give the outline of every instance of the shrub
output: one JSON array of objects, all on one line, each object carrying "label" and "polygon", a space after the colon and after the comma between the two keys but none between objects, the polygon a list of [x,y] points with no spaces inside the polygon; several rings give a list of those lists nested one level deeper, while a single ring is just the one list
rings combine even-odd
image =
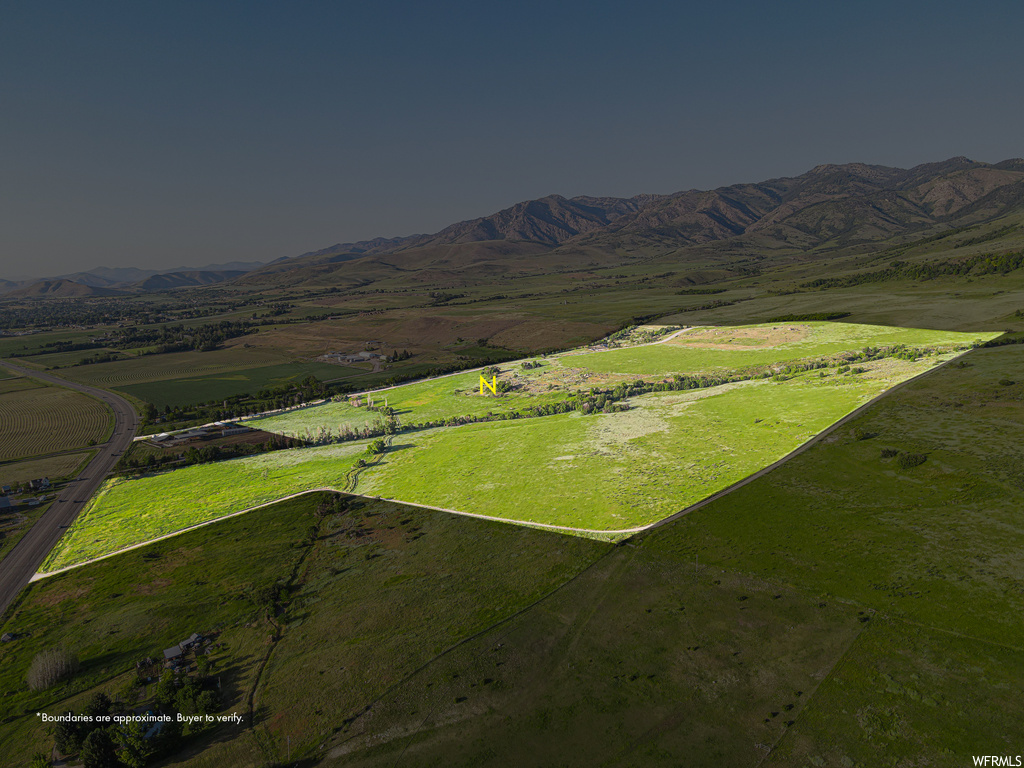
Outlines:
[{"label": "shrub", "polygon": [[900,454],[897,458],[897,465],[902,469],[909,469],[923,464],[927,459],[926,455],[918,453],[911,454]]},{"label": "shrub", "polygon": [[34,657],[27,676],[27,681],[30,688],[36,691],[44,690],[63,680],[71,678],[79,669],[79,663],[76,656],[62,646],[41,652]]},{"label": "shrub", "polygon": [[1006,379],[1001,379],[998,383],[1002,386],[1011,386],[1015,384],[1016,383],[1012,380]]},{"label": "shrub", "polygon": [[887,459],[896,456],[900,453],[898,450],[890,448],[883,448],[880,453],[882,459]]}]

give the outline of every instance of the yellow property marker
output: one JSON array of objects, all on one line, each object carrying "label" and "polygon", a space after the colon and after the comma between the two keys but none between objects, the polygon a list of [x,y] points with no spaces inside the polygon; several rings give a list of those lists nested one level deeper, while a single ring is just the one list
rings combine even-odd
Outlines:
[{"label": "yellow property marker", "polygon": [[496,376],[492,376],[492,382],[488,382],[480,373],[480,394],[483,395],[485,387],[489,388],[493,394],[496,394]]}]

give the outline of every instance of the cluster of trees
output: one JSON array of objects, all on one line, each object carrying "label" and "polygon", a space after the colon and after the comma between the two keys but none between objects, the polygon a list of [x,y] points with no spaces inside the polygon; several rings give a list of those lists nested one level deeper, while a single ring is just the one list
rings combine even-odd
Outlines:
[{"label": "cluster of trees", "polygon": [[816,313],[791,314],[776,316],[764,321],[769,323],[784,322],[815,321],[828,321],[840,319],[850,316],[850,312],[818,312]]},{"label": "cluster of trees", "polygon": [[453,300],[466,297],[468,294],[460,293],[449,293],[438,291],[432,291],[429,295],[431,299],[429,306],[439,306],[447,303]]},{"label": "cluster of trees", "polygon": [[165,325],[158,327],[134,327],[122,329],[115,332],[108,346],[124,349],[144,347],[153,347],[139,354],[159,354],[192,350],[199,351],[209,351],[217,348],[226,340],[253,333],[258,330],[251,321],[237,321],[223,320],[217,323],[205,323],[197,326]]},{"label": "cluster of trees", "polygon": [[[84,357],[71,366],[78,366],[117,361],[116,360],[120,359],[120,355],[108,352],[106,353],[98,353]],[[53,368],[58,368],[61,366],[53,366]]]},{"label": "cluster of trees", "polygon": [[977,276],[989,274],[1004,274],[1024,267],[1024,250],[997,254],[981,254],[964,258],[922,263],[910,263],[897,260],[892,262],[889,268],[834,278],[824,278],[800,284],[804,288],[822,289],[857,286],[862,284],[904,279],[909,280],[928,280],[944,276]]},{"label": "cluster of trees", "polygon": [[244,456],[254,455],[292,447],[294,440],[283,436],[274,435],[263,442],[224,445],[188,446],[181,454],[163,453],[159,455],[149,451],[143,455],[132,455],[132,451],[122,456],[115,468],[115,472],[128,473],[161,468],[169,464],[188,465],[208,463]]},{"label": "cluster of trees", "polygon": [[686,288],[676,292],[676,295],[705,295],[724,293],[727,289],[723,288]]},{"label": "cluster of trees", "polygon": [[[150,723],[136,721],[116,722],[115,716],[129,713],[126,707],[116,703],[103,693],[94,694],[78,717],[70,710],[65,713],[65,719],[55,724],[53,734],[57,750],[63,755],[76,755],[84,768],[141,768],[181,749],[184,735],[199,732],[207,727],[206,722],[196,722],[185,727],[176,720],[178,712],[188,715],[213,714],[220,710],[221,704],[218,692],[208,677],[193,678],[166,670],[160,680],[154,698],[154,714],[168,716],[160,725],[159,731],[146,738],[153,727]],[[37,755],[32,765],[50,765],[44,755]],[[208,663],[202,667],[208,671]]]},{"label": "cluster of trees", "polygon": [[255,394],[241,394],[214,401],[188,406],[165,406],[161,413],[153,404],[146,404],[142,412],[143,426],[153,424],[160,417],[162,427],[168,430],[191,424],[220,420],[229,420],[296,405],[325,397],[329,394],[330,387],[311,374],[298,383],[263,389]]},{"label": "cluster of trees", "polygon": [[[49,299],[43,302],[35,301],[22,305],[7,303],[0,311],[0,327],[13,328],[100,326],[131,322],[137,326],[166,322],[171,319],[192,319],[234,311],[249,302],[230,301],[208,302],[200,306],[184,298],[165,298],[155,302],[149,297],[143,301],[130,298],[95,297],[78,297],[62,299]],[[75,342],[57,342],[45,344],[47,351],[71,351],[98,347],[102,344],[77,346]]]},{"label": "cluster of trees", "polygon": [[319,446],[397,434],[401,431],[406,431],[403,427],[400,420],[391,408],[381,408],[382,414],[374,423],[360,427],[352,427],[348,425],[341,425],[336,433],[329,428],[322,426],[315,431],[308,428],[294,437],[309,446]]},{"label": "cluster of trees", "polygon": [[42,651],[34,657],[27,675],[27,682],[30,688],[35,691],[46,690],[59,682],[72,678],[79,668],[79,662],[76,656],[66,648],[58,647]]}]

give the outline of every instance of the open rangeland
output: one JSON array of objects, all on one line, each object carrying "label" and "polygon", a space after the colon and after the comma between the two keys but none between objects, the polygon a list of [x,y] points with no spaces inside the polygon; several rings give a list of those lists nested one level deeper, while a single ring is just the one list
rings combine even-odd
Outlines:
[{"label": "open rangeland", "polygon": [[0,461],[21,457],[26,457],[83,447],[91,441],[102,442],[109,433],[113,422],[109,409],[100,401],[84,394],[57,386],[44,385],[27,378],[0,381],[0,422],[4,439],[0,445]]},{"label": "open rangeland", "polygon": [[[518,382],[509,397],[490,398],[468,389],[478,374],[464,374],[378,392],[407,424],[424,423],[447,408],[450,416],[486,416],[485,408],[500,414],[497,420],[400,431],[366,469],[355,470],[367,446],[367,440],[283,451],[141,477],[108,481],[48,559],[44,570],[59,569],[281,497],[321,486],[456,511],[615,536],[655,523],[773,463],[887,389],[961,353],[967,344],[991,338],[993,334],[908,333],[896,328],[893,336],[929,344],[930,352],[865,358],[856,367],[818,360],[810,370],[782,368],[786,375],[765,373],[714,386],[644,391],[634,375],[616,385],[630,397],[580,402],[594,396],[582,386],[566,386],[561,374],[577,370],[576,358],[615,354],[567,355],[524,370],[521,363],[503,367],[502,380]],[[333,419],[355,415],[380,420],[381,412],[366,410],[367,396],[360,407],[335,402],[321,407]],[[317,408],[277,417],[276,425],[316,417]],[[865,336],[845,327],[836,333],[849,335],[855,351]],[[664,344],[622,351],[662,355]],[[721,350],[704,349],[704,365],[712,367]],[[869,328],[870,340],[880,346],[885,336]],[[257,421],[262,429],[275,429],[275,418]],[[675,346],[669,351],[687,357],[694,351]],[[835,348],[818,346],[814,352],[834,356]],[[801,360],[810,356],[804,348],[790,354]]]},{"label": "open rangeland", "polygon": [[[754,766],[907,764],[959,768],[975,754],[1013,754],[1022,736],[1015,695],[1024,683],[1022,604],[1020,446],[1015,437],[1024,425],[1023,346],[972,350],[959,361],[903,387],[783,466],[726,496],[619,546],[368,499],[351,499],[317,517],[317,498],[305,497],[210,526],[33,584],[0,628],[21,638],[0,647],[0,681],[9,694],[0,705],[3,768],[52,743],[34,712],[80,711],[91,690],[123,696],[137,660],[197,631],[219,629],[226,646],[212,657],[226,693],[222,711],[252,714],[251,728],[225,725],[195,740],[171,763],[190,768],[257,768],[292,757],[311,766],[480,765],[568,764]],[[83,671],[69,683],[38,694],[23,682],[33,655],[63,641],[79,655]],[[260,608],[250,595],[269,583],[277,589],[272,608]],[[151,689],[126,701],[143,706]]]}]

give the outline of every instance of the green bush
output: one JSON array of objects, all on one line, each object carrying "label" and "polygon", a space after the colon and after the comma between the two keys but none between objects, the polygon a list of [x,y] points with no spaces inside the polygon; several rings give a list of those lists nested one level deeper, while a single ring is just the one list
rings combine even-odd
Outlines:
[{"label": "green bush", "polygon": [[897,465],[902,469],[909,469],[923,464],[927,459],[926,455],[918,453],[909,454],[905,453],[901,453],[897,458]]}]

